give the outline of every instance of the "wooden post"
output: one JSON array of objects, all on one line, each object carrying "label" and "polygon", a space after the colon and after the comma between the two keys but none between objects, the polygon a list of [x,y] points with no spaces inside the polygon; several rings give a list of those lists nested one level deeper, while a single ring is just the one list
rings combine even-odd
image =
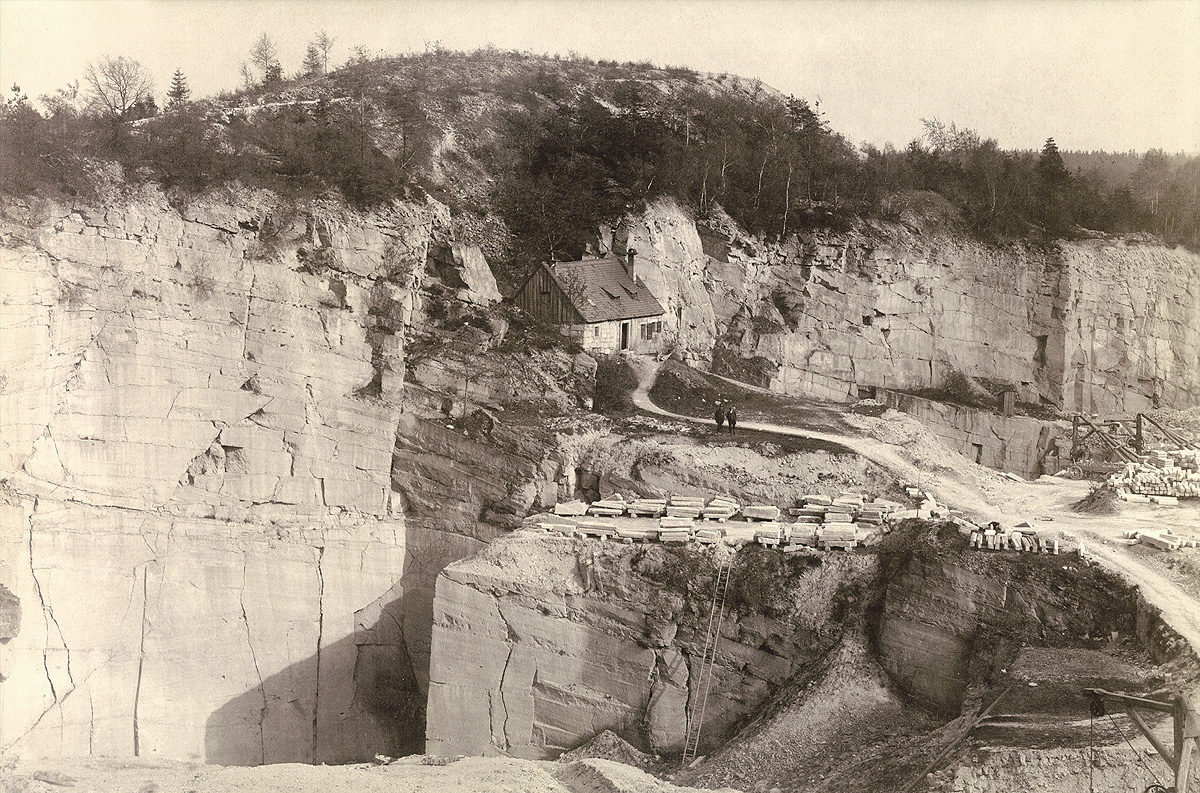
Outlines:
[{"label": "wooden post", "polygon": [[1125,703],[1124,707],[1126,712],[1129,717],[1143,734],[1163,759],[1174,769],[1177,766],[1175,758],[1179,756],[1177,751],[1174,755],[1160,742],[1131,704]]},{"label": "wooden post", "polygon": [[1015,415],[1015,404],[1016,392],[1012,390],[1007,390],[1002,393],[1002,414],[1006,417],[1011,417]]},{"label": "wooden post", "polygon": [[1077,462],[1077,456],[1079,448],[1079,431],[1080,423],[1078,414],[1073,414],[1072,419],[1071,450],[1069,456],[1071,463]]},{"label": "wooden post", "polygon": [[1183,695],[1176,695],[1173,705],[1173,721],[1174,753],[1175,787],[1176,793],[1186,793],[1188,785],[1188,774],[1190,770],[1190,756],[1191,742],[1186,740],[1184,730],[1187,714],[1187,708]]}]

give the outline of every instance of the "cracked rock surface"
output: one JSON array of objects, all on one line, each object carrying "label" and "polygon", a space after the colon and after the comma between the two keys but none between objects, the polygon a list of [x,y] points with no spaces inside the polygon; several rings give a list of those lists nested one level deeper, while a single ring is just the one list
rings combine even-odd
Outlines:
[{"label": "cracked rock surface", "polygon": [[[431,754],[498,754],[529,759],[551,759],[608,729],[642,751],[669,753],[682,751],[686,709],[697,693],[698,659],[703,648],[712,596],[713,555],[727,549],[702,551],[578,540],[526,529],[495,541],[474,557],[449,565],[438,578],[435,598],[426,748]],[[722,630],[706,712],[702,751],[723,741],[778,688],[838,644],[846,627],[832,618],[844,588],[869,579],[875,568],[873,558],[844,556],[798,563],[764,611],[743,607],[735,595]],[[749,564],[734,575],[732,590],[762,575]]]},{"label": "cracked rock surface", "polygon": [[1200,353],[1200,254],[1137,239],[1062,240],[1050,249],[1023,245],[988,246],[927,223],[886,224],[845,232],[817,232],[780,244],[753,238],[719,216],[700,224],[672,200],[662,198],[620,226],[617,243],[637,250],[639,274],[666,309],[669,328],[678,330],[681,350],[694,362],[717,365],[720,358],[755,359],[765,385],[781,392],[837,401],[854,401],[859,385],[913,390],[940,387],[954,370],[1016,386],[1023,401],[1038,403],[1040,396],[1066,410],[1087,412],[1142,411],[1155,406],[1183,408],[1200,403],[1200,371],[1192,364]]},{"label": "cracked rock surface", "polygon": [[[242,191],[195,200],[180,212],[150,192],[104,208],[9,200],[4,204],[0,273],[4,342],[0,347],[0,580],[24,605],[23,629],[0,650],[7,694],[0,718],[0,749],[35,755],[92,753],[248,764],[267,762],[341,762],[420,747],[422,725],[397,718],[396,703],[424,702],[397,612],[406,562],[405,525],[389,481],[399,403],[385,399],[403,368],[401,344],[383,356],[371,345],[368,303],[385,283],[391,314],[404,318],[414,307],[429,245],[449,216],[437,203],[401,205],[373,215],[356,215],[331,202],[284,207],[270,194]],[[272,237],[259,232],[266,217],[283,231]]]}]

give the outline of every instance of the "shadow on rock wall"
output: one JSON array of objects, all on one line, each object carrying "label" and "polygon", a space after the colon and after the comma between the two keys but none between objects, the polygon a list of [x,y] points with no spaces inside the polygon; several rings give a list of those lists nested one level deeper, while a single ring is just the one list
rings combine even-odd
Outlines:
[{"label": "shadow on rock wall", "polygon": [[[208,763],[227,765],[252,765],[287,762],[318,763],[343,763],[368,760],[379,754],[397,757],[423,751],[426,703],[404,640],[401,612],[403,598],[394,598],[394,591],[384,596],[393,598],[380,605],[373,604],[357,613],[354,633],[322,648],[319,652],[263,680],[262,684],[225,703],[207,718],[205,733],[205,758]],[[368,625],[362,618],[373,611],[378,617]]]},{"label": "shadow on rock wall", "polygon": [[[434,584],[445,565],[476,553],[485,544],[473,538],[411,524],[406,529],[404,570],[400,581],[373,602],[355,612],[352,633],[323,646],[318,657],[317,653],[264,679],[260,685],[227,702],[209,716],[205,731],[205,761],[229,766],[287,762],[342,763],[370,760],[378,753],[393,757],[424,752]],[[322,633],[331,632],[328,617]]]}]

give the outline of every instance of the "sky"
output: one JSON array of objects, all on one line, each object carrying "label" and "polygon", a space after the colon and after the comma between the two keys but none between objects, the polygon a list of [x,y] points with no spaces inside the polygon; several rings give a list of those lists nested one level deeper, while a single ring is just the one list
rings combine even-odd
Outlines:
[{"label": "sky", "polygon": [[437,44],[466,51],[487,46],[566,56],[572,51],[595,59],[632,60],[756,78],[786,93],[818,102],[833,128],[853,142],[902,147],[922,132],[922,117],[973,129],[1006,148],[1039,149],[1049,136],[1066,150],[1143,151],[1152,148],[1200,154],[1200,0],[1007,0],[723,0],[0,0],[0,83],[6,96],[14,82],[33,99],[81,77],[88,62],[105,55],[135,57],[152,72],[160,102],[176,67],[184,71],[196,97],[237,87],[239,70],[257,36],[265,30],[277,44],[286,73],[298,70],[308,41],[321,29],[337,39],[330,59],[344,63],[354,45],[387,55],[420,52]]}]

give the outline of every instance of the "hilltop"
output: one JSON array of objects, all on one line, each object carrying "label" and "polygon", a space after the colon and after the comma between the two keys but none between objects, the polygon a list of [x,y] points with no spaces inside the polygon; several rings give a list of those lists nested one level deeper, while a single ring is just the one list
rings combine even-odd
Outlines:
[{"label": "hilltop", "polygon": [[328,74],[274,81],[145,117],[99,118],[64,102],[44,99],[42,112],[17,94],[4,106],[0,188],[16,193],[95,194],[99,183],[155,181],[177,202],[235,181],[302,198],[335,192],[360,209],[427,194],[451,208],[455,239],[482,247],[507,288],[539,260],[576,258],[600,245],[599,230],[663,197],[673,198],[703,221],[719,225],[725,214],[753,235],[777,240],[818,230],[846,231],[867,220],[898,220],[927,211],[929,192],[948,202],[951,226],[986,242],[1034,241],[1139,231],[1155,232],[1169,244],[1200,245],[1200,160],[1148,152],[1140,160],[1067,157],[1082,167],[1069,171],[1051,138],[1042,152],[1007,152],[976,132],[929,120],[925,135],[902,151],[854,145],[827,124],[818,104],[782,94],[756,80],[679,68],[483,50],[465,54],[438,50],[418,55],[358,60]]}]

